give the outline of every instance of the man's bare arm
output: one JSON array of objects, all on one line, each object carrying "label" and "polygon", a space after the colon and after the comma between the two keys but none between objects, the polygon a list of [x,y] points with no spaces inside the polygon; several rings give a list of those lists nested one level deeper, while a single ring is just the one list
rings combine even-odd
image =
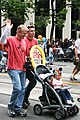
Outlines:
[{"label": "man's bare arm", "polygon": [[1,43],[6,44],[6,37],[10,34],[11,30],[11,29],[13,26],[13,24],[11,24],[11,20],[9,19],[8,18],[5,22],[6,26],[1,36],[0,41]]}]

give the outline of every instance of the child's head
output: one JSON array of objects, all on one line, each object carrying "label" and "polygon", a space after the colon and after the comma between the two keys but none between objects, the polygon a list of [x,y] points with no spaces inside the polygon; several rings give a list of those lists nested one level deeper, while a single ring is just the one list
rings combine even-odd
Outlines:
[{"label": "child's head", "polygon": [[57,70],[53,70],[53,75],[55,79],[60,80],[61,77],[60,76]]},{"label": "child's head", "polygon": [[[58,74],[61,78],[62,76],[62,67],[61,67],[55,71],[59,73]],[[54,69],[53,72],[54,74]]]}]

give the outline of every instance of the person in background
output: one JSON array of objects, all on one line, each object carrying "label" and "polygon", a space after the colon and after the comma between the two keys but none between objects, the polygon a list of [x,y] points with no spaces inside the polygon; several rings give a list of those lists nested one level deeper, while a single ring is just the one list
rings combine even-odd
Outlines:
[{"label": "person in background", "polygon": [[43,50],[45,54],[45,45],[43,41],[40,41],[39,47],[40,46]]},{"label": "person in background", "polygon": [[41,40],[39,45],[43,50],[46,57],[47,50],[46,47],[46,45],[45,45],[43,40]]},{"label": "person in background", "polygon": [[[36,80],[34,76],[34,74],[32,74],[31,70],[28,68],[26,68],[26,77],[29,81],[29,83],[26,87],[25,92],[24,100],[23,104],[23,108],[27,108],[28,106],[29,104],[30,106],[29,98],[28,100],[31,90],[35,87],[36,83]],[[30,51],[32,47],[32,46],[37,45],[38,45],[38,41],[37,40],[34,36],[35,36],[35,27],[33,25],[29,25],[31,26],[28,26],[28,30],[27,35],[24,40],[26,41],[27,47],[27,56],[29,59],[30,55]]]},{"label": "person in background", "polygon": [[49,55],[49,51],[50,43],[50,39],[47,39],[46,43],[47,55],[48,57]]},{"label": "person in background", "polygon": [[53,50],[52,45],[50,45],[49,52],[49,64],[52,65],[53,63],[54,58],[53,57]]},{"label": "person in background", "polygon": [[13,86],[13,88],[10,100],[8,104],[8,113],[10,117],[20,116],[21,117],[26,117],[27,115],[28,114],[22,111],[22,107],[24,96],[25,91],[26,79],[26,71],[24,67],[25,62],[26,58],[26,42],[23,40],[27,33],[27,27],[24,25],[23,24],[18,26],[16,31],[16,35],[14,36],[8,36],[7,38],[7,36],[9,33],[13,25],[11,24],[11,20],[7,19],[6,22],[6,27],[1,37],[0,42],[4,44],[5,44],[6,48],[7,46],[8,58],[7,67],[7,71],[11,79]]},{"label": "person in background", "polygon": [[63,58],[64,56],[64,52],[60,45],[57,45],[56,51],[57,51],[58,60]]},{"label": "person in background", "polygon": [[80,35],[79,33],[79,37],[75,42],[75,51],[74,49],[75,53],[75,58],[74,63],[75,67],[73,69],[72,73],[70,77],[70,80],[75,81],[73,80],[77,80],[75,77],[75,76],[80,70]]},{"label": "person in background", "polygon": [[57,57],[56,47],[56,43],[55,45],[53,45],[52,49],[53,47],[53,53],[54,61],[56,61]]}]

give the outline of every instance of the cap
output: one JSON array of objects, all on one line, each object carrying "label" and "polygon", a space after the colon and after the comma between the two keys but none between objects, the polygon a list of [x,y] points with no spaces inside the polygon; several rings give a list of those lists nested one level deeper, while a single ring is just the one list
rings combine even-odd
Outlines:
[{"label": "cap", "polygon": [[55,70],[53,73],[53,74],[58,76],[59,75],[58,71]]}]

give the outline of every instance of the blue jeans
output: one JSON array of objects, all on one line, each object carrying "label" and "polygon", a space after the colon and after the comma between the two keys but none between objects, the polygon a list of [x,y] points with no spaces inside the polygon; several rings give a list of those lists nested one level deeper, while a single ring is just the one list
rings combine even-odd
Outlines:
[{"label": "blue jeans", "polygon": [[54,58],[53,57],[49,57],[49,63],[53,63]]},{"label": "blue jeans", "polygon": [[72,100],[72,97],[69,91],[66,89],[60,90],[62,89],[56,89],[57,93],[61,96],[62,100],[65,102],[68,100]]},{"label": "blue jeans", "polygon": [[21,109],[22,107],[24,96],[25,92],[26,80],[26,72],[18,70],[8,70],[8,73],[12,81],[13,85],[13,89],[10,101],[8,104],[8,109],[15,109],[17,111]]}]

